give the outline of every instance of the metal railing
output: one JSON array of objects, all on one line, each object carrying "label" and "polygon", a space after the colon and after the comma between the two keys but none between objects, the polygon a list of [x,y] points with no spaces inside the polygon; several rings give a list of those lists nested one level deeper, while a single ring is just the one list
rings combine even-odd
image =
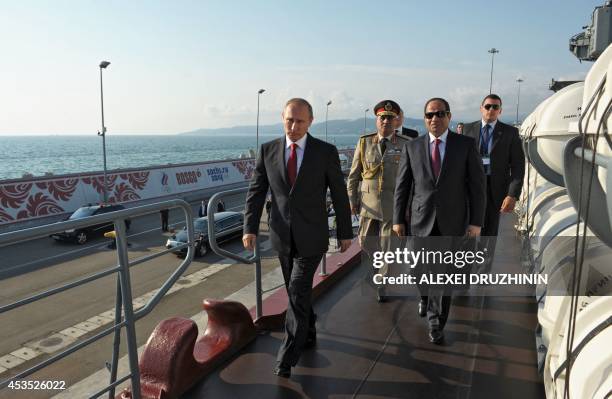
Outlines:
[{"label": "metal railing", "polygon": [[[209,200],[207,208],[208,222],[208,233],[210,248],[218,255],[230,258],[244,264],[255,264],[254,274],[255,272],[256,318],[260,318],[263,314],[262,309],[262,294],[261,253],[259,235],[256,237],[256,241],[252,257],[244,257],[220,248],[216,241],[216,236],[214,228],[215,224],[214,215],[219,203],[222,199],[231,195],[246,193],[248,192],[248,187],[219,192],[213,195]],[[320,276],[327,276],[326,263],[327,252],[322,258],[320,265]]]},{"label": "metal railing", "polygon": [[257,235],[253,255],[249,257],[244,257],[232,252],[220,248],[216,240],[215,223],[215,213],[219,203],[222,199],[231,195],[246,193],[248,191],[248,187],[241,188],[219,192],[213,195],[210,199],[208,203],[207,213],[208,217],[208,234],[209,244],[212,250],[218,255],[232,259],[244,264],[255,264],[255,271],[256,318],[262,317],[262,288],[261,261],[259,237]]},{"label": "metal railing", "polygon": [[[16,375],[0,382],[0,389],[7,387],[12,380],[20,380],[114,332],[112,360],[110,366],[110,381],[107,387],[93,394],[90,398],[96,398],[108,392],[109,398],[113,398],[115,389],[118,385],[130,379],[132,384],[132,394],[134,398],[140,398],[140,381],[136,337],[135,322],[150,313],[170,288],[190,265],[194,255],[194,233],[192,209],[188,203],[182,200],[170,200],[76,220],[72,220],[21,230],[0,235],[0,246],[10,245],[29,239],[72,229],[76,229],[104,223],[113,222],[116,234],[116,249],[118,265],[63,285],[0,307],[0,314],[102,278],[117,273],[117,284],[114,325],[86,339]],[[186,221],[186,228],[189,242],[174,248],[165,250],[130,261],[128,257],[128,247],[125,220],[131,217],[143,215],[171,208],[179,208],[183,210]],[[136,265],[186,247],[187,255],[178,267],[142,309],[134,311],[132,301],[132,291],[129,268]],[[119,356],[120,335],[122,327],[126,327],[127,346],[130,374],[117,379],[117,372]]]}]

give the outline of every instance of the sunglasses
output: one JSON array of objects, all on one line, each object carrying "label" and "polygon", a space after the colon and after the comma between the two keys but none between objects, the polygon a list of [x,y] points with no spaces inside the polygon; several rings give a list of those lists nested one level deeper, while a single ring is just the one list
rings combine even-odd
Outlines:
[{"label": "sunglasses", "polygon": [[427,119],[431,119],[435,116],[437,116],[439,118],[443,118],[447,116],[449,112],[450,111],[442,110],[441,111],[431,112],[426,112],[425,114],[425,118]]},{"label": "sunglasses", "polygon": [[497,104],[487,104],[483,105],[483,108],[487,109],[485,110],[490,110],[492,108],[494,110],[499,110],[501,107],[501,105]]}]

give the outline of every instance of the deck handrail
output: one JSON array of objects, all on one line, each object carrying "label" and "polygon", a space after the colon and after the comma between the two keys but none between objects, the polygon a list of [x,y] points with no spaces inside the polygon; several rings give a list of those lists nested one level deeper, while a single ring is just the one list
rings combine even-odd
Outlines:
[{"label": "deck handrail", "polygon": [[[130,378],[132,385],[134,398],[140,398],[140,381],[135,326],[136,321],[150,313],[170,288],[190,265],[194,255],[194,238],[193,215],[191,207],[186,201],[176,199],[112,212],[82,219],[61,222],[0,234],[0,246],[8,246],[28,239],[47,236],[54,233],[113,221],[116,234],[116,249],[118,265],[108,269],[0,307],[0,314],[37,301],[115,273],[118,274],[115,308],[115,320],[113,325],[94,335],[10,378],[0,382],[0,389],[6,387],[12,380],[20,380],[53,363],[114,332],[113,355],[110,369],[111,373],[110,382],[106,388],[95,393],[92,398],[98,397],[108,392],[110,398],[114,397],[115,386]],[[171,250],[165,250],[139,258],[130,262],[128,258],[128,247],[125,220],[131,217],[143,215],[171,208],[182,208],[185,217],[188,242]],[[155,295],[150,298],[144,307],[135,312],[133,308],[129,268],[167,253],[187,246],[187,255],[168,279],[164,282]],[[130,373],[118,380],[116,375],[119,356],[120,335],[122,327],[126,327],[126,332]]]},{"label": "deck handrail", "polygon": [[244,188],[240,188],[218,192],[211,197],[208,203],[207,213],[209,221],[208,226],[208,230],[209,244],[212,250],[218,255],[232,259],[244,264],[255,264],[255,278],[256,312],[256,319],[262,318],[262,285],[261,266],[260,245],[258,237],[256,237],[254,251],[252,256],[248,257],[241,256],[235,253],[220,248],[216,240],[216,233],[214,228],[215,224],[215,213],[219,203],[222,199],[231,195],[245,193],[248,191],[248,187]]}]

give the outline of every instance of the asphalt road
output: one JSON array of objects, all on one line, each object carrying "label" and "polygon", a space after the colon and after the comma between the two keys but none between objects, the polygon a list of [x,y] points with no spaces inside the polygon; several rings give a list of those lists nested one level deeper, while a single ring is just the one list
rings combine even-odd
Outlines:
[{"label": "asphalt road", "polygon": [[[76,244],[57,242],[50,238],[44,237],[8,247],[0,248],[0,269],[15,276],[0,279],[0,305],[4,305],[29,296],[112,267],[117,263],[115,251],[107,248],[108,239],[101,237],[94,239],[82,246]],[[117,278],[115,274],[59,294],[46,299],[0,314],[0,357],[30,343],[41,339],[114,308],[116,295]],[[137,323],[137,338],[139,346],[145,343],[153,328],[164,318],[175,316],[189,317],[201,311],[201,302],[205,297],[224,298],[253,281],[253,266],[235,264],[212,275],[200,284],[166,295],[153,311]],[[110,360],[113,339],[109,336],[60,362],[36,373],[31,379],[62,379],[69,385],[104,367],[104,362]],[[161,233],[158,213],[133,219],[128,240],[130,244],[129,255],[131,260],[163,250],[169,233]],[[179,265],[182,260],[173,254],[166,254],[130,269],[133,297],[135,298],[160,287],[163,283]],[[228,261],[209,251],[203,258],[196,258],[183,275],[187,275]],[[29,391],[19,392],[3,389],[0,393],[0,398],[26,397],[32,398],[52,396],[53,391]],[[0,381],[28,368],[49,356],[44,354],[0,374]],[[170,213],[170,227],[178,229],[183,227],[182,213],[176,209]],[[243,252],[239,237],[222,244],[222,247],[233,252]],[[262,273],[265,273],[277,267],[277,262],[271,258],[264,261]],[[267,233],[262,223],[262,244],[266,245]],[[263,255],[274,256],[269,252]]]}]

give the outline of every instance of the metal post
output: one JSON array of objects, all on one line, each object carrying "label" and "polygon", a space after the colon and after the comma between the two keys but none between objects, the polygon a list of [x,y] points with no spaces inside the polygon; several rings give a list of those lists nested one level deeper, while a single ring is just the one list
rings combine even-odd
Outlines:
[{"label": "metal post", "polygon": [[[110,384],[112,384],[116,381],[117,377],[120,344],[121,338],[121,329],[117,329],[114,331],[113,342],[113,349],[110,367]],[[117,326],[121,321],[122,298],[120,280],[119,276],[117,276],[116,293],[115,315],[114,322]],[[108,398],[113,399],[115,398],[115,388],[110,388]]]},{"label": "metal post", "polygon": [[254,254],[255,260],[255,278],[256,300],[256,319],[261,318],[263,314],[262,309],[262,287],[261,264],[259,240],[256,236],[255,243]]},{"label": "metal post", "polygon": [[364,134],[368,133],[366,132],[367,128],[367,112],[370,110],[368,109],[367,108],[364,112]]},{"label": "metal post", "polygon": [[517,78],[518,88],[517,100],[516,111],[516,123],[518,126],[519,120],[519,112],[520,96],[520,92],[521,82],[523,82],[523,79],[519,78]]},{"label": "metal post", "polygon": [[326,261],[327,253],[326,253],[322,255],[324,256],[323,257],[321,261],[320,273],[318,274],[321,276],[327,276],[326,265]]},{"label": "metal post", "polygon": [[108,191],[107,168],[106,154],[105,141],[105,136],[106,130],[104,118],[103,92],[103,75],[102,70],[106,68],[111,63],[107,61],[103,61],[99,64],[100,72],[100,78],[101,100],[101,116],[102,130],[97,134],[102,136],[103,144],[103,166],[104,170],[103,199],[104,203],[108,203]]},{"label": "metal post", "polygon": [[492,92],[492,85],[493,73],[494,59],[494,55],[500,51],[494,48],[491,48],[491,49],[487,51],[492,54],[491,65],[490,81],[490,85],[489,94],[493,93]]},{"label": "metal post", "polygon": [[264,91],[265,93],[265,89],[261,89],[258,91],[257,102],[257,113],[256,132],[256,154],[258,154],[259,147],[258,143],[258,139],[259,119],[260,100],[260,96]]},{"label": "metal post", "polygon": [[329,106],[333,103],[331,102],[333,101],[329,100],[326,106],[326,110],[325,129],[325,141],[328,142],[328,116]]},{"label": "metal post", "polygon": [[124,220],[115,220],[114,227],[116,233],[117,253],[120,268],[119,273],[120,277],[121,289],[126,326],[127,349],[131,375],[132,389],[132,394],[135,399],[140,399],[140,377],[139,373],[137,345],[135,329],[135,323],[132,300],[127,239],[127,234]]}]

